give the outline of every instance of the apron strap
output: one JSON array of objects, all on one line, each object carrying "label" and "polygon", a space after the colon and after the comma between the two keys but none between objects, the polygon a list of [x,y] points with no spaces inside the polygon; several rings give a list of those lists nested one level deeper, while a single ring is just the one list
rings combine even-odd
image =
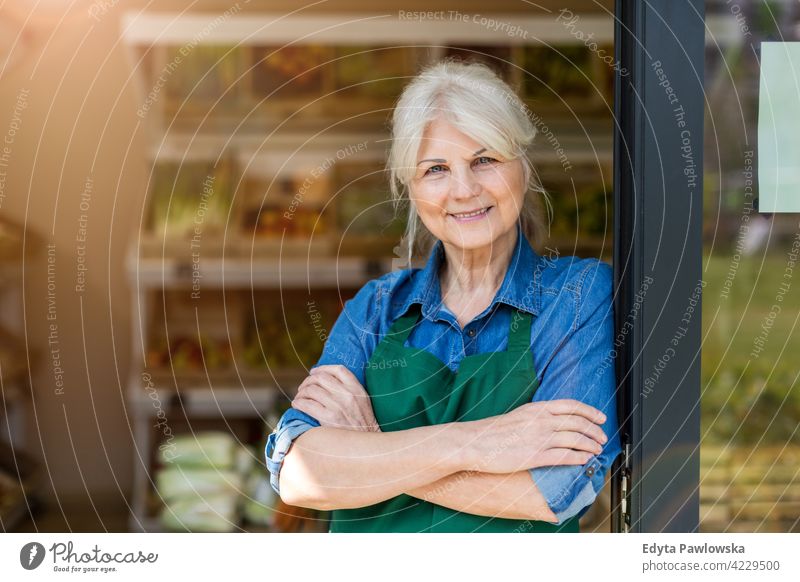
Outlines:
[{"label": "apron strap", "polygon": [[507,351],[512,352],[523,352],[530,349],[532,322],[532,314],[516,310],[511,314],[511,319],[508,343]]},{"label": "apron strap", "polygon": [[421,316],[421,307],[416,303],[409,312],[395,321],[390,328],[386,336],[386,340],[396,343],[403,347],[412,330]]}]

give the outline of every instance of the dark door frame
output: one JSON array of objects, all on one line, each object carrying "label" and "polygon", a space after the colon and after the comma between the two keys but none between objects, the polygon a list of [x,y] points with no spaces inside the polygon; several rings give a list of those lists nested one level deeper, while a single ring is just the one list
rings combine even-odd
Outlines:
[{"label": "dark door frame", "polygon": [[616,122],[614,145],[615,239],[614,243],[616,343],[623,453],[612,470],[612,530],[638,532],[693,532],[699,527],[700,354],[701,336],[700,297],[702,289],[702,168],[704,107],[703,74],[705,34],[704,0],[615,0],[615,52],[621,68],[616,77],[614,111]]}]

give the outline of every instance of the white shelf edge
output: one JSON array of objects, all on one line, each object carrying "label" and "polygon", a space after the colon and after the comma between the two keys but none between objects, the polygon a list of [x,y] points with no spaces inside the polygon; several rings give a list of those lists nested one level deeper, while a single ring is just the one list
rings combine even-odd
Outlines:
[{"label": "white shelf edge", "polygon": [[[367,271],[369,260],[357,257],[317,257],[309,259],[303,257],[253,259],[235,258],[225,259],[213,258],[200,260],[198,269],[201,292],[203,288],[242,287],[272,288],[295,287],[348,286],[361,285],[373,278]],[[191,287],[194,273],[186,270],[187,266],[194,269],[188,261],[174,258],[138,258],[133,251],[128,258],[128,279],[140,288],[176,288]],[[392,266],[392,258],[378,260],[381,273],[389,272]]]},{"label": "white shelf edge", "polygon": [[[582,15],[572,28],[567,27],[564,19],[557,21],[560,13],[554,12],[549,16],[522,16],[518,14],[483,14],[454,11],[440,11],[445,17],[419,20],[399,17],[398,13],[333,14],[309,16],[290,16],[278,13],[238,14],[229,12],[184,14],[168,12],[126,12],[123,16],[123,37],[127,43],[135,45],[193,43],[250,45],[259,44],[311,43],[376,44],[493,44],[580,43],[572,31],[577,30],[601,43],[613,43],[614,28],[612,16]],[[461,18],[451,18],[447,15],[458,12]]]},{"label": "white shelf edge", "polygon": [[[215,159],[222,154],[223,150],[234,151],[234,155],[239,158],[257,155],[276,154],[288,155],[294,150],[298,150],[298,155],[306,156],[315,155],[323,162],[327,157],[336,158],[339,151],[347,151],[347,160],[362,161],[383,161],[385,157],[385,149],[388,145],[388,132],[378,133],[372,132],[362,133],[350,132],[319,134],[309,141],[309,132],[277,132],[267,137],[267,132],[246,134],[239,132],[233,135],[225,131],[211,133],[171,132],[162,136],[148,147],[148,155],[151,160],[180,160]],[[372,145],[362,150],[346,149],[365,142]]]},{"label": "white shelf edge", "polygon": [[[207,388],[190,388],[180,391],[181,400],[188,416],[197,417],[215,417],[219,416],[234,417],[253,417],[259,414],[267,416],[280,392],[274,385],[255,388],[232,387],[211,389]],[[159,410],[152,404],[159,401],[163,407],[168,405],[169,399],[177,393],[174,389],[166,388],[155,389],[157,400],[152,396],[153,392],[146,390],[140,383],[130,385],[128,392],[128,401],[136,416],[155,417]]]},{"label": "white shelf edge", "polygon": [[[569,27],[564,19],[557,21],[559,13],[555,12],[550,16],[523,17],[518,14],[468,14],[467,22],[456,19],[432,19],[419,21],[388,14],[372,14],[297,16],[264,13],[243,15],[220,13],[129,12],[122,16],[123,39],[130,45],[173,44],[187,43],[253,45],[257,44],[314,43],[373,44],[383,45],[408,43],[417,44],[525,44],[548,43],[578,45],[591,33],[598,43],[614,43],[614,29],[612,17],[577,14],[581,18]],[[706,45],[743,42],[745,35],[732,14],[713,14],[706,17]],[[472,17],[489,18],[502,25],[490,26],[472,21]],[[585,36],[576,35],[577,30]]]}]

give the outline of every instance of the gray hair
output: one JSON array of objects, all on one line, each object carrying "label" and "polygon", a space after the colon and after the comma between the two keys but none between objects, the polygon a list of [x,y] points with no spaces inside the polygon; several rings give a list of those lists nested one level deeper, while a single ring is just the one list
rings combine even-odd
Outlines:
[{"label": "gray hair", "polygon": [[545,222],[538,194],[542,194],[549,203],[528,155],[528,150],[537,132],[530,118],[529,110],[512,88],[488,66],[477,62],[465,62],[450,58],[429,66],[420,72],[404,89],[395,107],[392,118],[392,137],[387,166],[392,198],[397,212],[404,204],[408,204],[408,218],[403,243],[409,265],[416,251],[426,255],[435,239],[420,221],[409,195],[408,186],[416,170],[416,158],[427,124],[438,118],[445,119],[471,138],[508,159],[521,159],[527,188],[520,213],[522,231],[532,245],[537,246],[544,241]]}]

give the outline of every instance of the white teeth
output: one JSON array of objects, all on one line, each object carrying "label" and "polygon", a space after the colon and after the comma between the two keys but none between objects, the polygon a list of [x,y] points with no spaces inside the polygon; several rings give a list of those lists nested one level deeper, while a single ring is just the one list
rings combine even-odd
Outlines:
[{"label": "white teeth", "polygon": [[466,218],[476,216],[484,213],[488,210],[485,208],[474,212],[458,214],[454,214],[452,215],[458,218]]}]

